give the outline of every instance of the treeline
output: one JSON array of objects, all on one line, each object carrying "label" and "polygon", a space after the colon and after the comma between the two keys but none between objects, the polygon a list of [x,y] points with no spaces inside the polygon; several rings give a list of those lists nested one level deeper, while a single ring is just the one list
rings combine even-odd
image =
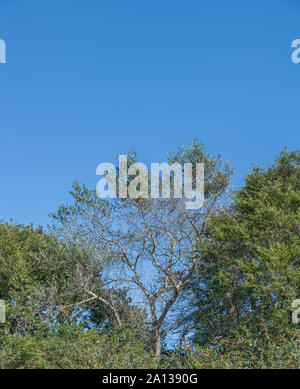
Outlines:
[{"label": "treeline", "polygon": [[[125,199],[105,200],[98,198],[96,192],[79,183],[74,183],[71,193],[73,200],[71,205],[62,204],[56,213],[51,215],[53,222],[46,230],[4,222],[0,223],[0,298],[6,302],[6,323],[0,326],[0,368],[300,368],[300,344],[299,325],[292,322],[292,302],[300,297],[300,188],[299,151],[283,151],[270,168],[254,167],[246,177],[244,186],[235,192],[231,190],[232,167],[218,156],[207,154],[202,144],[196,140],[168,155],[168,163],[203,162],[205,167],[205,201],[200,210],[185,210],[184,199]],[[136,153],[131,151],[128,163],[136,161]]]}]

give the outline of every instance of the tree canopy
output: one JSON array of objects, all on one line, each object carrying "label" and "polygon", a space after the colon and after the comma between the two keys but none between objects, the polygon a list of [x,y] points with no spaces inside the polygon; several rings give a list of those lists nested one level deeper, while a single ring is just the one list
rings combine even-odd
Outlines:
[{"label": "tree canopy", "polygon": [[[79,183],[74,183],[71,193],[73,201],[70,205],[62,204],[53,216],[53,226],[44,229],[4,222],[0,223],[0,298],[6,302],[6,324],[0,324],[0,368],[143,368],[158,367],[205,368],[299,368],[299,324],[292,323],[293,301],[300,297],[299,241],[300,229],[300,188],[299,151],[283,151],[271,167],[254,167],[246,177],[244,186],[231,193],[231,167],[218,156],[210,155],[201,143],[196,140],[186,146],[181,145],[177,151],[169,154],[168,163],[200,162],[205,164],[205,196],[202,208],[198,210],[185,210],[182,199],[172,197],[168,199],[100,199],[96,192]],[[136,152],[131,152],[129,161],[136,161]]]}]

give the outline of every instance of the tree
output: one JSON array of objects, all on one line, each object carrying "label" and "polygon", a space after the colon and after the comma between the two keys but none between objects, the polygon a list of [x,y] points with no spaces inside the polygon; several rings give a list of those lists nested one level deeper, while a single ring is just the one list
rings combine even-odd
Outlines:
[{"label": "tree", "polygon": [[77,267],[73,292],[79,291],[81,297],[76,303],[80,304],[97,299],[112,312],[118,324],[123,325],[112,290],[127,288],[129,295],[147,311],[147,324],[152,347],[158,359],[161,355],[162,341],[168,333],[184,324],[189,312],[185,291],[197,269],[197,250],[195,243],[203,234],[211,213],[221,206],[230,181],[231,169],[227,164],[223,164],[219,156],[210,156],[204,149],[203,145],[196,140],[186,147],[182,145],[177,152],[169,154],[168,163],[178,162],[205,163],[205,200],[202,208],[198,210],[185,210],[183,200],[172,197],[168,199],[118,199],[111,201],[99,199],[95,190],[89,190],[86,186],[75,183],[71,193],[75,201],[73,206],[62,205],[54,217],[56,221],[55,232],[64,239],[79,242],[92,250],[92,263],[96,265],[98,277],[90,271],[91,267]]},{"label": "tree", "polygon": [[270,168],[255,167],[251,173],[246,175],[246,185],[234,194],[232,206],[210,219],[205,235],[205,239],[199,240],[198,247],[200,255],[199,260],[202,264],[193,286],[197,309],[195,320],[197,342],[202,345],[216,344],[217,339],[223,341],[230,338],[235,346],[240,343],[259,359],[268,361],[270,353],[282,362],[281,352],[291,356],[292,350],[285,348],[292,342],[295,346],[293,352],[297,351],[297,329],[291,318],[292,303],[300,294],[300,269],[299,265],[300,251],[299,243],[300,227],[300,186],[299,151],[288,152],[285,150]]},{"label": "tree", "polygon": [[15,334],[24,335],[30,332],[32,333],[37,330],[47,330],[42,321],[47,316],[45,301],[42,297],[43,293],[40,287],[41,283],[41,275],[35,266],[35,257],[39,252],[45,248],[45,235],[40,227],[35,229],[31,226],[26,227],[10,223],[2,223],[0,226],[0,298],[5,301],[7,310],[7,324],[5,327],[8,332]]}]

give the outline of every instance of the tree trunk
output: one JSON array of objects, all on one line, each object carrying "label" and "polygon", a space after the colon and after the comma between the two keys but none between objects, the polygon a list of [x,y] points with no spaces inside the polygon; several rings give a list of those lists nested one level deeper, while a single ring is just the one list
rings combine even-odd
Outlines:
[{"label": "tree trunk", "polygon": [[156,329],[155,332],[155,354],[156,358],[160,360],[161,356],[161,335],[159,329]]}]

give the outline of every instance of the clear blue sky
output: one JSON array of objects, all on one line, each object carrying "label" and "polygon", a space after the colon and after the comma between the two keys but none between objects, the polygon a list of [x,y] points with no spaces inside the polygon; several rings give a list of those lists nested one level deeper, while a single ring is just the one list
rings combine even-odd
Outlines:
[{"label": "clear blue sky", "polygon": [[1,188],[0,217],[22,223],[47,224],[49,213],[55,211],[59,203],[70,200],[68,192],[75,178],[94,188],[98,180],[94,170],[99,163],[114,160],[116,154],[135,147],[141,162],[164,162],[166,152],[177,147],[178,143],[197,138],[204,142],[209,152],[221,154],[225,160],[231,160],[236,170],[235,183],[240,186],[244,174],[248,172],[252,163],[271,163],[285,145],[291,149],[299,148],[300,66],[291,62],[291,42],[300,36],[300,3],[296,0],[254,0],[250,1],[230,0],[127,0],[0,0],[0,39],[5,39],[7,46],[7,64],[0,64],[0,125],[1,141],[0,166]]}]

